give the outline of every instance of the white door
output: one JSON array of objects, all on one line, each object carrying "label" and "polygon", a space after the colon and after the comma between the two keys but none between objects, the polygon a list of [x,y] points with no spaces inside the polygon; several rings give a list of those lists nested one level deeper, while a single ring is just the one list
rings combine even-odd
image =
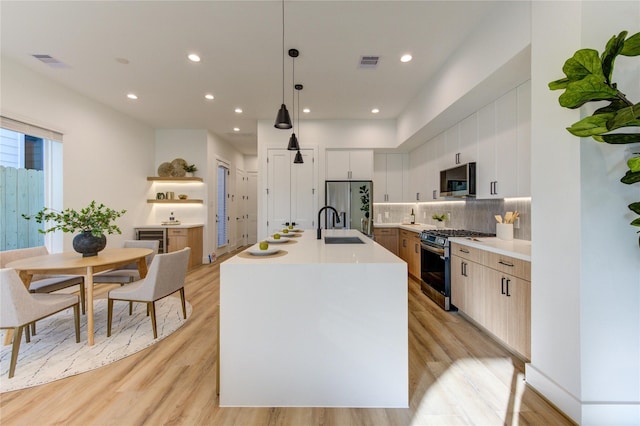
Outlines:
[{"label": "white door", "polygon": [[295,222],[297,228],[306,229],[312,229],[316,226],[314,217],[317,213],[318,208],[317,203],[317,192],[314,183],[314,159],[313,150],[306,150],[302,149],[303,164],[293,164],[293,159],[296,153],[292,153],[291,168],[291,182],[292,186],[291,193],[291,222]]},{"label": "white door", "polygon": [[247,198],[246,207],[246,224],[247,244],[255,244],[257,241],[257,220],[258,206],[257,202],[258,194],[257,190],[258,186],[258,173],[254,171],[247,172],[246,181],[247,182],[246,189]]},{"label": "white door", "polygon": [[236,247],[240,247],[247,244],[246,225],[246,175],[243,170],[237,169],[236,172],[236,188],[235,192],[236,208],[235,212],[236,232]]},{"label": "white door", "polygon": [[269,149],[267,159],[268,163],[267,194],[267,231],[269,236],[282,228],[285,223],[290,221],[291,211],[290,203],[291,197],[291,158],[290,151],[283,149]]}]

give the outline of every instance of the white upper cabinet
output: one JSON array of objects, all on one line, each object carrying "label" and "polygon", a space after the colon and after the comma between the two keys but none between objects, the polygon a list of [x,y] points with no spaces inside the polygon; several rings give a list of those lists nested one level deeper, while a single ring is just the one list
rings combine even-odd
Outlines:
[{"label": "white upper cabinet", "polygon": [[530,81],[504,95],[478,112],[478,150],[477,173],[477,198],[500,198],[522,196],[530,196],[530,132]]},{"label": "white upper cabinet", "polygon": [[408,172],[407,168],[408,158],[407,154],[392,153],[388,154],[374,154],[374,202],[401,202],[405,200],[408,189]]},{"label": "white upper cabinet", "polygon": [[424,201],[425,195],[428,190],[428,187],[426,183],[428,155],[427,156],[428,142],[411,151],[409,155],[409,172],[408,195],[405,201],[409,202]]},{"label": "white upper cabinet", "polygon": [[374,173],[374,159],[372,150],[326,150],[326,180],[372,180]]},{"label": "white upper cabinet", "polygon": [[477,142],[478,138],[477,119],[477,114],[475,113],[450,128],[444,132],[444,155],[441,163],[444,170],[458,165],[476,161],[477,157]]}]

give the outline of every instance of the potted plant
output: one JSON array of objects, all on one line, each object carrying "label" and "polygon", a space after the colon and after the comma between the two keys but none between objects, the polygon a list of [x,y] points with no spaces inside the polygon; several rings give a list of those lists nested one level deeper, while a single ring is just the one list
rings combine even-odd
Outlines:
[{"label": "potted plant", "polygon": [[56,231],[71,233],[80,232],[73,238],[73,246],[76,251],[83,254],[83,257],[94,256],[106,246],[106,238],[104,234],[121,234],[121,230],[113,222],[127,211],[125,210],[117,211],[107,207],[103,204],[98,204],[93,200],[89,205],[79,211],[68,208],[60,212],[46,207],[32,216],[22,215],[27,220],[34,219],[37,223],[54,222],[55,224],[48,228],[39,230],[40,234]]},{"label": "potted plant", "polygon": [[432,217],[433,220],[436,220],[436,225],[439,229],[440,228],[444,227],[444,222],[447,218],[447,215],[445,214],[433,214]]},{"label": "potted plant", "polygon": [[183,167],[184,171],[186,172],[186,176],[188,177],[192,177],[197,170],[198,170],[194,163],[190,165],[186,164]]}]

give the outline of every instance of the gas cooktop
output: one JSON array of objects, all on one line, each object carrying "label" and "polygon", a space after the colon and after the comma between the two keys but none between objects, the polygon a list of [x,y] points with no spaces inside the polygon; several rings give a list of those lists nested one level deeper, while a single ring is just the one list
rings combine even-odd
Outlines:
[{"label": "gas cooktop", "polygon": [[420,238],[422,242],[434,245],[444,246],[448,239],[452,237],[465,237],[469,238],[482,237],[494,237],[496,234],[487,233],[476,231],[460,229],[436,229],[434,230],[423,230],[420,234]]}]

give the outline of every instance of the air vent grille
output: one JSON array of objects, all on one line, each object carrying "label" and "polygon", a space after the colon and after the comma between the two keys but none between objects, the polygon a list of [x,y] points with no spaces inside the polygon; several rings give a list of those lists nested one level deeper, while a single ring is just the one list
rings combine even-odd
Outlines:
[{"label": "air vent grille", "polygon": [[360,62],[359,67],[362,68],[376,68],[379,61],[379,56],[363,56],[360,58]]},{"label": "air vent grille", "polygon": [[67,67],[67,65],[53,57],[49,55],[43,54],[34,54],[33,57],[46,64],[51,67],[58,68],[63,68]]}]

